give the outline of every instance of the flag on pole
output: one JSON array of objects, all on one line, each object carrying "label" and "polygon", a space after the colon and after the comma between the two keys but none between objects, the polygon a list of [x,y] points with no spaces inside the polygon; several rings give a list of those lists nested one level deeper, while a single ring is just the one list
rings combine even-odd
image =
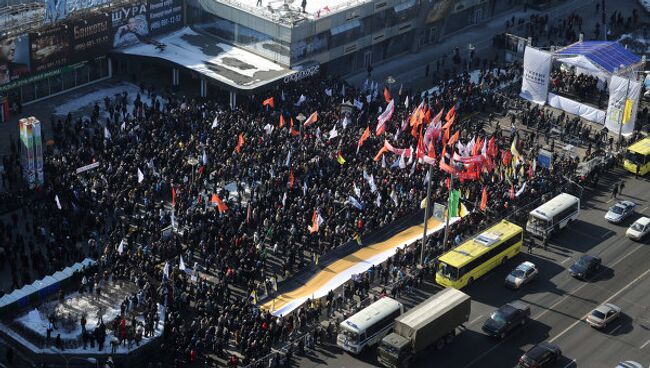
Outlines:
[{"label": "flag on pole", "polygon": [[186,266],[183,259],[183,258],[182,254],[180,257],[179,266],[179,270],[184,271],[186,270]]},{"label": "flag on pole", "polygon": [[175,187],[172,186],[172,207],[175,207],[176,201],[176,192]]},{"label": "flag on pole", "polygon": [[455,116],[456,105],[454,105],[447,113],[445,117],[445,120],[448,122],[453,120]]},{"label": "flag on pole", "polygon": [[353,182],[353,190],[355,194],[357,197],[361,198],[361,191],[359,187],[357,187],[356,182]]},{"label": "flag on pole", "polygon": [[456,189],[455,189],[450,192],[449,201],[449,211],[448,213],[450,217],[458,217],[459,213],[460,191]]},{"label": "flag on pole", "polygon": [[330,132],[329,132],[328,136],[328,140],[330,140],[337,137],[338,135],[338,133],[336,129],[336,125],[334,125],[334,126]]},{"label": "flag on pole", "polygon": [[238,139],[238,143],[236,147],[235,146],[235,151],[239,154],[243,145],[245,141],[243,133],[240,133]]},{"label": "flag on pole", "polygon": [[484,212],[486,210],[487,206],[487,199],[488,201],[486,187],[484,187],[482,192],[482,196],[481,201],[479,207],[480,210]]},{"label": "flag on pole", "polygon": [[362,242],[360,233],[356,233],[354,237],[354,239],[360,247],[362,244]]},{"label": "flag on pole", "polygon": [[510,199],[514,199],[515,197],[514,183],[513,185],[512,183],[509,191],[509,195]]},{"label": "flag on pole", "polygon": [[271,97],[263,101],[262,105],[265,106],[271,106],[269,107],[273,108],[275,107],[274,102],[274,97]]},{"label": "flag on pole", "polygon": [[318,232],[320,226],[324,221],[316,209],[313,210],[312,219],[312,225],[307,227],[311,234]]},{"label": "flag on pole", "polygon": [[[208,158],[207,153],[204,148],[202,155],[202,159],[203,165],[207,165],[208,163]],[[153,164],[152,165],[153,167]]]},{"label": "flag on pole", "polygon": [[286,123],[284,118],[282,114],[280,114],[280,116],[279,127],[282,128]]},{"label": "flag on pole", "polygon": [[172,229],[176,230],[177,228],[177,226],[175,216],[173,208],[170,216]]},{"label": "flag on pole", "polygon": [[211,202],[215,204],[216,204],[217,207],[220,213],[224,213],[229,209],[227,205],[222,201],[216,193],[213,193],[211,198]]},{"label": "flag on pole", "polygon": [[292,169],[291,171],[290,169],[289,180],[289,188],[293,188],[295,180],[294,174]]},{"label": "flag on pole", "polygon": [[381,207],[381,200],[382,198],[380,193],[377,193],[377,195],[375,203],[377,207]]},{"label": "flag on pole", "polygon": [[337,157],[337,162],[342,165],[345,164],[346,161],[342,155],[341,151],[339,151]]},{"label": "flag on pole", "polygon": [[104,127],[104,138],[107,140],[111,140],[112,135],[111,134],[107,127]]},{"label": "flag on pole", "polygon": [[140,182],[144,181],[144,175],[140,169],[138,168],[137,174],[138,176],[138,183],[142,183]]},{"label": "flag on pole", "polygon": [[122,255],[124,251],[124,239],[122,239],[117,249],[119,255]]},{"label": "flag on pole", "polygon": [[215,116],[215,117],[211,126],[211,129],[213,129],[217,127],[218,125],[218,116]]},{"label": "flag on pole", "polygon": [[62,208],[58,195],[55,195],[55,201],[58,209],[61,210]]},{"label": "flag on pole", "polygon": [[384,132],[386,128],[386,124],[391,118],[393,114],[394,110],[394,100],[390,100],[390,101],[387,106],[385,111],[377,118],[378,122],[375,132],[376,135],[379,136]]},{"label": "flag on pole", "polygon": [[363,204],[358,201],[355,197],[350,195],[347,202],[348,203],[352,204],[353,206],[359,210],[363,210]]},{"label": "flag on pole", "polygon": [[286,158],[285,162],[285,166],[288,167],[290,167],[291,163],[291,150],[289,150],[289,151]]},{"label": "flag on pole", "polygon": [[515,135],[511,145],[511,152],[514,158],[518,161],[521,159],[521,155],[519,152],[517,148],[517,142],[518,140],[516,135]]},{"label": "flag on pole", "polygon": [[382,156],[382,162],[381,164],[382,168],[386,168],[386,165],[385,156]]},{"label": "flag on pole", "polygon": [[312,113],[307,120],[306,119],[303,125],[305,127],[307,127],[313,124],[318,121],[318,112],[316,111]]},{"label": "flag on pole", "polygon": [[408,109],[409,105],[409,97],[407,94],[404,104],[405,104],[405,108]]},{"label": "flag on pole", "polygon": [[369,137],[370,136],[370,132],[369,127],[366,127],[366,128],[362,134],[362,135],[359,141],[358,140],[357,154],[360,148]]}]

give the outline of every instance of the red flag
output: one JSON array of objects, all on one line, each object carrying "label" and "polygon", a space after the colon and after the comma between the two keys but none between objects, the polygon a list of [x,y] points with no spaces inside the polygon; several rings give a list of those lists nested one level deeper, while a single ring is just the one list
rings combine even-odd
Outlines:
[{"label": "red flag", "polygon": [[262,105],[265,106],[271,106],[269,107],[273,108],[275,107],[274,102],[274,97],[271,97],[263,101]]},{"label": "red flag", "polygon": [[447,113],[445,119],[448,122],[453,119],[454,119],[455,115],[455,104]]},{"label": "red flag", "polygon": [[510,190],[509,191],[509,195],[510,199],[514,199],[515,197],[515,191],[514,184],[511,184]]},{"label": "red flag", "polygon": [[239,154],[244,143],[245,142],[243,133],[240,133],[238,139],[238,143],[236,147],[235,146],[235,151]]},{"label": "red flag", "polygon": [[445,131],[444,129],[444,134],[442,140],[443,147],[446,147],[448,140],[449,142],[450,134],[450,129],[446,129]]},{"label": "red flag", "polygon": [[421,126],[420,131],[417,147],[416,152],[416,159],[418,159],[422,158],[425,154],[425,149],[423,136],[422,132],[423,126]]},{"label": "red flag", "polygon": [[296,136],[300,135],[300,132],[294,129],[294,125],[293,120],[294,119],[290,118],[290,133],[292,136]]},{"label": "red flag", "polygon": [[478,155],[480,151],[481,147],[482,141],[480,137],[478,137],[475,144],[472,149],[471,154],[473,156]]},{"label": "red flag", "polygon": [[308,225],[308,231],[309,229],[310,233],[314,233],[318,231],[319,230],[319,226],[318,215],[316,210],[313,210],[312,219],[312,225],[309,227]]},{"label": "red flag", "polygon": [[414,138],[418,138],[418,129],[417,131],[418,126],[421,126],[421,124],[417,125],[414,125],[411,130],[411,134]]},{"label": "red flag", "polygon": [[444,108],[442,108],[438,114],[434,117],[432,122],[435,124],[439,123],[442,117],[443,111],[444,113]]},{"label": "red flag", "polygon": [[531,178],[532,178],[533,174],[533,165],[531,165],[533,164],[529,165],[528,172],[528,177]]},{"label": "red flag", "polygon": [[431,111],[428,105],[425,105],[426,111],[423,115],[423,120],[427,125],[431,123]]},{"label": "red flag", "polygon": [[489,139],[487,149],[487,155],[493,157],[495,157],[497,154],[497,148],[495,142],[495,137],[493,136]]},{"label": "red flag", "polygon": [[318,121],[318,112],[316,111],[310,115],[307,120],[306,119],[303,125],[304,127],[308,127],[308,126],[313,124]]},{"label": "red flag", "polygon": [[506,166],[510,165],[512,158],[513,157],[511,152],[508,150],[502,152],[502,162],[504,166]]},{"label": "red flag", "polygon": [[390,92],[387,87],[386,85],[383,92],[385,99],[386,103],[389,103],[392,99]]},{"label": "red flag", "polygon": [[[369,137],[370,136],[370,132],[369,127],[367,127],[362,134],[362,135],[359,141],[358,142],[358,148],[360,148]],[[358,153],[358,150],[357,151]]]},{"label": "red flag", "polygon": [[484,187],[482,192],[482,196],[479,208],[481,211],[485,211],[487,206],[487,194],[486,187]]},{"label": "red flag", "polygon": [[289,182],[289,187],[292,188],[293,188],[295,180],[294,174],[292,169],[291,171],[290,169]]},{"label": "red flag", "polygon": [[282,128],[286,123],[284,118],[282,114],[281,113],[280,118],[279,127]]},{"label": "red flag", "polygon": [[176,201],[176,192],[175,187],[172,186],[172,207],[175,207]]},{"label": "red flag", "polygon": [[216,204],[218,209],[220,213],[224,213],[228,210],[228,206],[218,197],[218,195],[213,193],[211,200],[211,202]]},{"label": "red flag", "polygon": [[445,123],[442,127],[443,130],[448,129],[450,129],[453,124],[455,120],[455,116],[451,116],[453,117]]},{"label": "red flag", "polygon": [[427,155],[435,159],[436,156],[435,151],[433,140],[429,142],[428,150],[427,151]]}]

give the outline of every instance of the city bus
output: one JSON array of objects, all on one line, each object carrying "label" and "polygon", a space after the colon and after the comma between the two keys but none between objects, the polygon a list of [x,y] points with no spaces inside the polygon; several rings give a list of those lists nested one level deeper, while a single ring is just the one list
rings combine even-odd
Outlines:
[{"label": "city bus", "polygon": [[647,137],[629,146],[627,150],[623,164],[624,168],[630,172],[635,174],[642,175],[642,176],[650,172],[650,137]]},{"label": "city bus", "polygon": [[395,318],[401,315],[404,311],[404,306],[399,302],[385,296],[352,316],[341,323],[339,327],[339,333],[337,337],[337,345],[347,352],[357,354],[380,342],[383,338],[392,328],[395,322]]},{"label": "city bus", "polygon": [[526,227],[528,232],[537,237],[550,237],[556,231],[566,227],[569,222],[577,219],[580,211],[580,199],[572,195],[566,193],[562,193],[530,212]]},{"label": "city bus", "polygon": [[470,284],[497,266],[505,262],[519,253],[523,242],[523,228],[508,221],[504,220],[499,223],[447,252],[440,257],[436,275],[436,282],[442,286],[460,289]]}]

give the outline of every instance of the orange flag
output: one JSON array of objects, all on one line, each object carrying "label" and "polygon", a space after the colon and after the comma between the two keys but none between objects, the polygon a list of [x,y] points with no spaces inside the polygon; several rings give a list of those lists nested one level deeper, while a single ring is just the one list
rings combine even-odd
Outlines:
[{"label": "orange flag", "polygon": [[305,120],[304,125],[304,127],[306,127],[313,124],[318,121],[318,114],[316,110],[315,112],[311,114],[307,120]]},{"label": "orange flag", "polygon": [[386,85],[383,92],[385,99],[386,103],[389,103],[392,99],[390,92],[387,87]]},{"label": "orange flag", "polygon": [[384,153],[388,152],[389,151],[386,147],[382,147],[374,158],[374,161],[378,161]]},{"label": "orange flag", "polygon": [[293,188],[295,180],[294,173],[293,175],[293,170],[290,170],[289,181],[289,188]]},{"label": "orange flag", "polygon": [[453,147],[454,143],[459,139],[460,130],[457,130],[455,134],[450,138],[448,143]]},{"label": "orange flag", "polygon": [[318,231],[319,230],[319,226],[318,215],[316,210],[313,210],[312,221],[312,225],[310,226],[308,226],[308,231],[309,229],[310,233],[314,233]]},{"label": "orange flag", "polygon": [[274,98],[272,97],[269,98],[263,101],[262,105],[265,106],[271,106],[269,107],[273,108],[275,107],[274,102]]},{"label": "orange flag", "polygon": [[172,207],[175,207],[176,201],[176,192],[175,187],[172,186]]},{"label": "orange flag", "polygon": [[448,121],[449,121],[455,117],[455,104],[448,112],[446,115],[445,120]]},{"label": "orange flag", "polygon": [[358,151],[358,150],[370,136],[370,131],[368,126],[364,131],[359,141],[358,142],[358,146],[357,153]]},{"label": "orange flag", "polygon": [[228,206],[215,194],[213,193],[211,198],[211,202],[216,204],[218,209],[220,213],[224,213],[228,210]]},{"label": "orange flag", "polygon": [[455,120],[455,114],[451,119],[446,122],[442,127],[443,131],[445,129],[450,129],[453,124]]},{"label": "orange flag", "polygon": [[482,196],[479,208],[481,211],[485,211],[487,206],[487,192],[485,186],[483,189]]},{"label": "orange flag", "polygon": [[241,133],[239,134],[238,143],[236,147],[235,146],[235,151],[239,154],[243,145],[245,141],[244,139],[244,135]]},{"label": "orange flag", "polygon": [[279,127],[282,128],[286,123],[284,118],[282,114],[281,113],[280,118]]},{"label": "orange flag", "polygon": [[290,118],[290,133],[292,136],[296,136],[300,135],[300,132],[294,129],[294,125],[293,120],[294,119]]}]

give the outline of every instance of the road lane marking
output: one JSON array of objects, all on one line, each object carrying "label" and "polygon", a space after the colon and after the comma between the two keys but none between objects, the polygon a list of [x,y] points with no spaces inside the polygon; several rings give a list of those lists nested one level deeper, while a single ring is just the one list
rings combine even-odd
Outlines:
[{"label": "road lane marking", "polygon": [[568,261],[572,259],[572,257],[567,257],[566,259],[561,262],[561,264],[563,264]]},{"label": "road lane marking", "polygon": [[609,203],[613,201],[614,199],[615,198],[611,198],[611,199],[604,203]]},{"label": "road lane marking", "polygon": [[[650,272],[650,268],[642,274],[615,293],[599,304],[603,304],[607,303],[619,295],[637,282],[642,278],[646,276]],[[583,320],[577,320],[566,328],[553,338],[548,341],[553,342],[570,330]],[[617,328],[621,326],[619,325]]]},{"label": "road lane marking", "polygon": [[576,364],[576,359],[573,359],[573,360],[569,362],[569,363],[564,366],[564,368],[566,368],[574,364],[575,362]]},{"label": "road lane marking", "polygon": [[601,239],[603,239],[613,233],[613,234],[617,234],[614,231],[610,230],[608,231],[601,236]]},{"label": "road lane marking", "polygon": [[639,211],[642,213],[646,211],[650,206],[647,206],[641,210]]},{"label": "road lane marking", "polygon": [[650,344],[650,339],[644,343],[640,348],[641,349],[643,349]]},{"label": "road lane marking", "polygon": [[619,329],[622,325],[619,324],[619,325],[615,327],[615,328],[610,331],[610,334],[612,334]]},{"label": "road lane marking", "polygon": [[[550,307],[546,309],[536,316],[530,319],[534,320],[538,320],[547,313],[552,310],[558,305],[577,292],[583,288],[592,284],[585,282],[576,288],[570,293],[566,295],[559,300]],[[467,364],[463,368],[467,368],[472,366],[479,361],[484,357],[493,351],[506,341],[511,335],[509,335],[504,339],[503,339],[489,349],[485,351]],[[642,248],[645,244],[640,244],[634,249],[614,262],[609,266],[612,268],[630,255],[634,253],[638,250]],[[646,273],[650,272],[650,268],[647,272]],[[632,284],[628,284],[627,287]]]},{"label": "road lane marking", "polygon": [[475,320],[470,321],[469,325],[471,325],[475,323],[477,321],[483,317],[483,315],[479,315],[479,316],[474,319]]}]

